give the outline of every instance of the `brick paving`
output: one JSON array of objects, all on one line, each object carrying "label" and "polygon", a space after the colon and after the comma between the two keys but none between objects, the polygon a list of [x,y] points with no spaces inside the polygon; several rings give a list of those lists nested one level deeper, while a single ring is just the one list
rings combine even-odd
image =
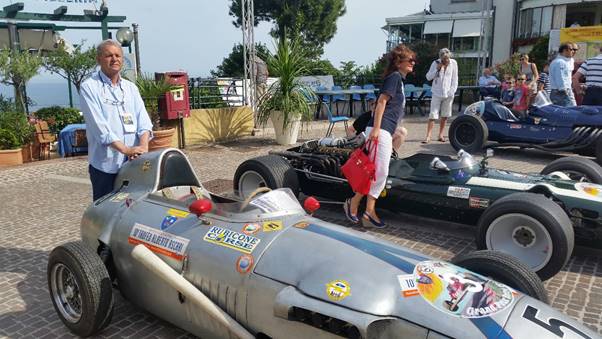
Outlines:
[{"label": "brick paving", "polygon": [[[85,156],[31,163],[22,166],[0,169],[0,338],[72,338],[73,336],[60,321],[52,306],[47,289],[46,268],[48,253],[58,244],[79,239],[79,223],[83,211],[91,201],[90,185],[72,181],[60,180],[61,176],[87,179],[87,164]],[[602,333],[602,273],[601,254],[579,249],[560,273],[546,283],[553,306]],[[386,229],[376,231],[360,230],[441,259],[449,259],[456,254],[474,250],[473,229],[469,227],[383,211],[381,215],[391,223]],[[285,149],[273,143],[270,130],[266,129],[254,136],[233,142],[191,147],[186,151],[198,175],[207,187],[216,192],[224,192],[231,189],[233,175],[237,165],[245,159],[264,154],[269,150]],[[123,299],[117,291],[113,321],[99,337],[108,338],[189,338],[191,335],[135,307]],[[492,166],[526,172],[536,172],[558,156],[536,151],[521,151],[517,149],[496,150],[496,156],[489,162]],[[449,144],[436,142],[426,145],[419,144],[424,136],[426,118],[412,117],[405,121],[410,134],[400,156],[408,156],[418,151],[451,155],[455,153]],[[346,224],[339,206],[324,204],[317,216],[329,221]],[[327,124],[323,122],[311,123],[302,133],[302,139],[323,136]],[[341,127],[337,126],[336,132],[341,135]]]}]

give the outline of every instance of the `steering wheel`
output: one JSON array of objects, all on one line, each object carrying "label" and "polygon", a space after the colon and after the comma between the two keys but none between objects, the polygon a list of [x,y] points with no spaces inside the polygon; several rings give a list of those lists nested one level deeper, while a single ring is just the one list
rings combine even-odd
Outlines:
[{"label": "steering wheel", "polygon": [[247,198],[242,203],[239,211],[241,212],[248,206],[250,202],[257,194],[271,191],[272,190],[268,187],[258,187],[258,188],[251,192]]}]

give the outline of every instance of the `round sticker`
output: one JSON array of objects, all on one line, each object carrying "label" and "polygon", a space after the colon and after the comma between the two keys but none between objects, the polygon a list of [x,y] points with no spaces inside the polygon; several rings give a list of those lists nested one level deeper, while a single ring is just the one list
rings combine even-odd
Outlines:
[{"label": "round sticker", "polygon": [[243,227],[243,233],[247,235],[252,235],[258,232],[261,228],[261,227],[259,224],[255,223],[251,223],[249,224],[245,224]]},{"label": "round sticker", "polygon": [[246,274],[250,272],[253,266],[254,260],[253,256],[248,254],[244,254],[239,257],[236,262],[236,269],[239,273],[244,274]]},{"label": "round sticker", "polygon": [[348,282],[344,280],[337,280],[329,282],[326,286],[326,291],[328,298],[334,301],[340,301],[350,295],[350,286]]},{"label": "round sticker", "polygon": [[477,318],[490,316],[506,308],[512,304],[514,297],[511,288],[487,278],[451,264],[439,261],[426,261],[417,264],[414,270],[414,276],[418,284],[418,290],[421,296],[429,303],[440,311],[455,316],[466,318]]}]

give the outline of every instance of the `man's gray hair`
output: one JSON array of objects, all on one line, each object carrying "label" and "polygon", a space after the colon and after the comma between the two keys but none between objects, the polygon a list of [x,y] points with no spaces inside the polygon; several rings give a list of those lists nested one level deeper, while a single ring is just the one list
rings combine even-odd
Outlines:
[{"label": "man's gray hair", "polygon": [[122,47],[120,43],[114,40],[110,39],[105,39],[107,40],[104,40],[97,46],[96,51],[96,57],[100,57],[104,49],[110,45],[112,45],[121,49]]},{"label": "man's gray hair", "polygon": [[443,48],[439,50],[439,57],[442,58],[445,56],[448,56],[450,59],[452,56],[452,55],[451,51],[447,48]]}]

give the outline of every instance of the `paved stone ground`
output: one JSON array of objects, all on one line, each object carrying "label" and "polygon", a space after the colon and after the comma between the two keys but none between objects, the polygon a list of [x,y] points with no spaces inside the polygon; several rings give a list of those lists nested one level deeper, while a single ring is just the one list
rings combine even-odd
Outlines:
[{"label": "paved stone ground", "polygon": [[[55,313],[47,291],[46,266],[48,253],[56,246],[65,242],[79,239],[79,222],[83,211],[91,201],[90,185],[85,183],[87,178],[87,163],[83,157],[38,162],[0,170],[0,338],[72,338]],[[553,306],[602,333],[602,267],[600,254],[578,250],[562,272],[546,283]],[[401,245],[413,248],[438,258],[448,259],[456,254],[474,249],[472,228],[383,211],[381,215],[391,224],[385,229],[370,233]],[[269,150],[285,149],[273,143],[269,130],[263,130],[258,135],[233,142],[189,148],[187,152],[200,178],[209,189],[223,193],[231,188],[231,180],[237,165],[245,159],[264,154]],[[190,335],[131,305],[116,293],[116,306],[112,324],[99,336],[103,338],[186,338]],[[491,161],[492,166],[527,172],[536,172],[557,156],[538,151],[499,150]],[[426,145],[419,144],[424,137],[425,119],[412,117],[405,121],[410,134],[400,156],[408,156],[418,151],[445,154],[455,153],[449,144],[436,142]],[[325,205],[318,213],[318,217],[342,224],[346,223],[338,205]],[[311,124],[302,134],[303,139],[322,136],[327,126],[323,121]],[[341,136],[342,130],[337,126],[337,133]]]}]

